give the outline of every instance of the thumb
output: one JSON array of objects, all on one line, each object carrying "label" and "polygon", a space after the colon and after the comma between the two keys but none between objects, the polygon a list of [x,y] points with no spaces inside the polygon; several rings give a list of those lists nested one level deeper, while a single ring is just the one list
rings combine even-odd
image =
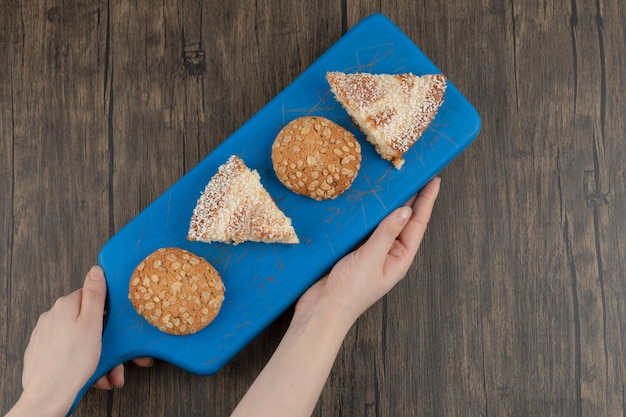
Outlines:
[{"label": "thumb", "polygon": [[412,213],[412,209],[406,205],[395,210],[381,221],[365,244],[361,247],[366,256],[375,258],[380,257],[385,258],[391,249],[394,243],[406,225]]},{"label": "thumb", "polygon": [[83,317],[90,322],[102,324],[107,288],[103,270],[98,266],[93,266],[87,274],[82,291],[81,309],[80,310],[79,317]]}]

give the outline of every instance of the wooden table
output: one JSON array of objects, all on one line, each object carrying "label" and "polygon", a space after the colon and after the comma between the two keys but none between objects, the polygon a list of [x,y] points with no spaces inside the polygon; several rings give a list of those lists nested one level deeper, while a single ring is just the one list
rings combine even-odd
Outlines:
[{"label": "wooden table", "polygon": [[[393,6],[377,1],[170,1],[47,2],[3,0],[0,4],[0,318],[0,411],[7,411],[19,396],[23,353],[37,319],[58,297],[77,288],[105,242],[290,83],[345,32],[368,14],[382,11],[416,43],[478,109],[484,126],[478,139],[442,173],[442,189],[428,233],[407,279],[363,316],[348,335],[314,415],[322,416],[617,416],[626,414],[626,170],[626,29],[626,6],[619,0],[526,1],[466,0],[397,1]],[[197,376],[160,361],[148,370],[128,365],[126,387],[109,392],[88,391],[75,416],[224,416],[232,410],[274,350],[291,317],[288,311],[250,344],[214,377]]]}]

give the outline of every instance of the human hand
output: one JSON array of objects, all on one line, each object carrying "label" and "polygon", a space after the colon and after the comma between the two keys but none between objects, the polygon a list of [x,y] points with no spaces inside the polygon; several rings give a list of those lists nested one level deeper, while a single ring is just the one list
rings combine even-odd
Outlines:
[{"label": "human hand", "polygon": [[100,356],[104,306],[106,295],[106,284],[103,272],[99,267],[93,267],[86,276],[83,287],[66,296],[59,298],[51,309],[41,315],[32,334],[24,355],[24,367],[22,375],[23,394],[8,416],[21,415],[62,416],[69,410],[76,395],[94,372]]},{"label": "human hand", "polygon": [[[30,415],[29,410],[36,410],[36,415],[65,415],[70,408],[78,392],[93,374],[100,359],[104,308],[106,296],[106,284],[103,271],[98,267],[93,267],[86,276],[83,287],[66,296],[59,298],[51,309],[41,315],[32,334],[24,356],[24,367],[22,376],[23,394],[8,416],[21,415]],[[119,365],[98,381],[93,387],[104,389],[123,386],[124,381],[124,365]],[[153,361],[148,358],[141,358],[134,361],[141,366],[149,366]]]},{"label": "human hand", "polygon": [[339,312],[334,318],[344,321],[345,326],[351,326],[362,313],[392,289],[406,274],[417,252],[427,227],[440,187],[440,178],[435,178],[426,185],[406,206],[396,209],[382,221],[363,245],[340,260],[333,268],[329,274],[321,279],[304,293],[296,305],[294,321],[306,319],[316,308]]},{"label": "human hand", "polygon": [[428,184],[404,207],[394,211],[382,221],[363,245],[340,260],[328,274],[313,285],[298,299],[292,321],[276,351],[234,411],[232,416],[274,416],[278,415],[301,416],[311,415],[346,333],[359,316],[404,277],[414,258],[426,229],[439,190],[440,180],[436,178]]}]

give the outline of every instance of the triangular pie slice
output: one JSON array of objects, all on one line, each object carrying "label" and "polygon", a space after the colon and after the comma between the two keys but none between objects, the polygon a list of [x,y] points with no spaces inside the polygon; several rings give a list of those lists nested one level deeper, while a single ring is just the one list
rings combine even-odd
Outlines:
[{"label": "triangular pie slice", "polygon": [[220,242],[237,244],[246,241],[250,241],[270,243],[300,243],[289,218],[279,209],[272,198],[262,185],[259,174],[256,170],[250,170],[241,159],[233,155],[221,166],[206,186],[197,203],[191,219],[187,238],[191,241],[214,242]]},{"label": "triangular pie slice", "polygon": [[432,74],[417,76],[410,73],[402,74],[384,74],[328,72],[326,78],[335,97],[342,105],[362,132],[366,134],[366,139],[375,146],[376,150],[383,158],[392,162],[398,170],[404,163],[403,156],[420,137],[433,120],[443,101],[446,88],[446,77],[441,74]]}]

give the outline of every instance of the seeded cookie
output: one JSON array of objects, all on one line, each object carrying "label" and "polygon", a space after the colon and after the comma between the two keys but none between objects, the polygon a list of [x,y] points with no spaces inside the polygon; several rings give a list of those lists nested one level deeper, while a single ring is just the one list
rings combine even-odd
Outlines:
[{"label": "seeded cookie", "polygon": [[193,334],[207,326],[219,313],[224,297],[225,288],[219,274],[211,264],[203,258],[185,250],[171,247],[159,249],[151,254],[137,266],[130,279],[128,296],[138,313],[160,330],[169,334],[182,335]]},{"label": "seeded cookie", "polygon": [[274,171],[281,182],[289,189],[299,194],[318,200],[332,199],[337,197],[350,187],[357,175],[360,168],[361,154],[360,144],[350,132],[326,118],[317,116],[305,116],[293,120],[282,129],[277,136],[272,146],[272,160]]}]

